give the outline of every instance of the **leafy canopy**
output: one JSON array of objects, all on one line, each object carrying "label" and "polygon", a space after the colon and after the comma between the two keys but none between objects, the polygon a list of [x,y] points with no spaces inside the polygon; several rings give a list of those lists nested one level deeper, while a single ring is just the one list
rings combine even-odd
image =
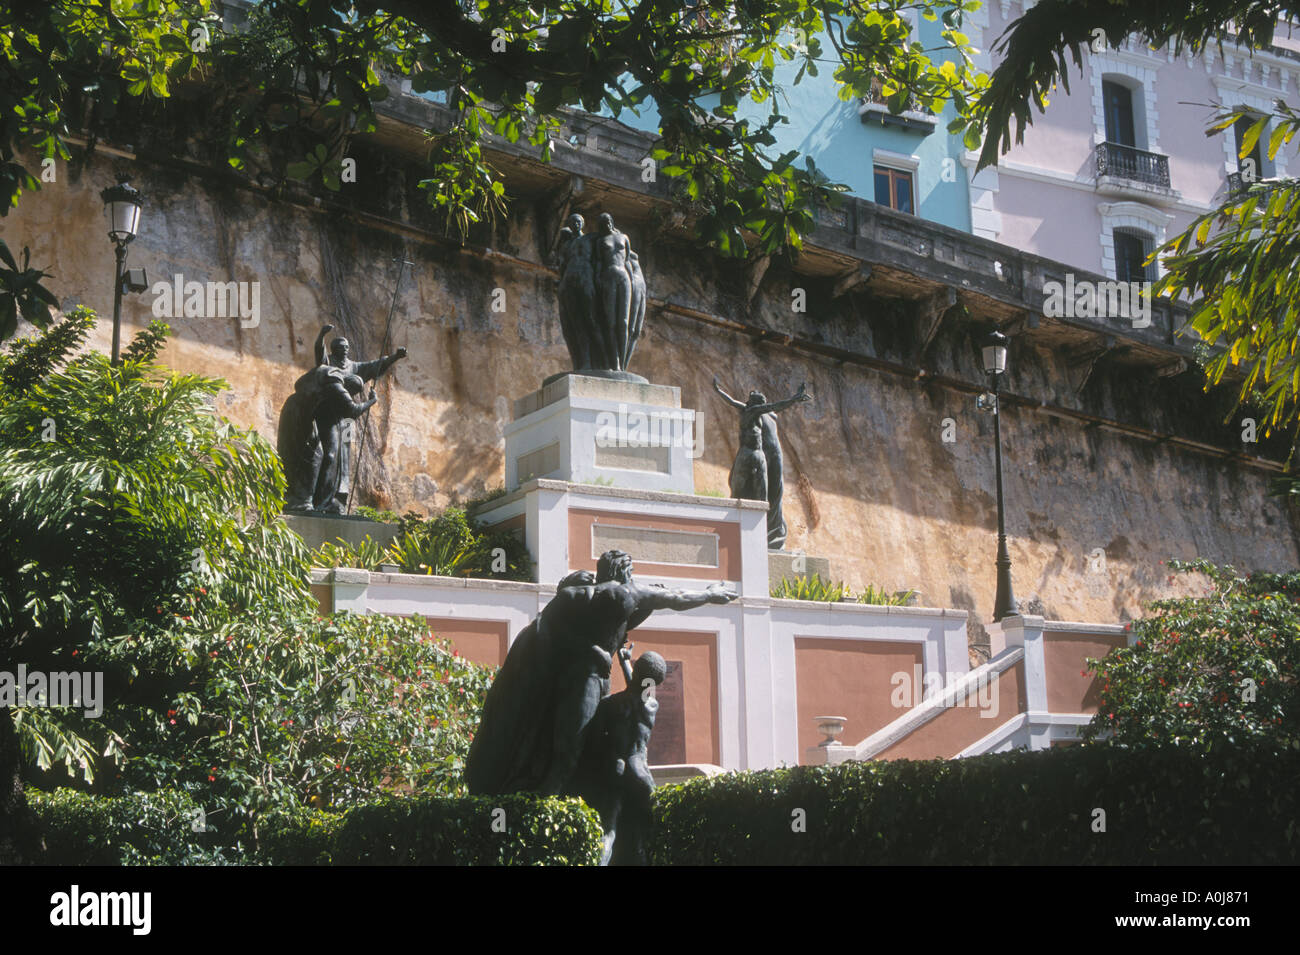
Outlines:
[{"label": "leafy canopy", "polygon": [[[347,144],[375,128],[375,105],[388,94],[388,77],[409,78],[412,91],[441,93],[451,111],[446,127],[430,130],[429,176],[420,185],[429,203],[459,235],[503,210],[504,188],[482,150],[489,134],[533,144],[542,160],[550,159],[562,109],[658,112],[661,136],[651,156],[701,222],[700,234],[725,254],[744,256],[754,241],[766,251],[797,245],[814,224],[810,209],[839,192],[811,167],[797,168],[795,150],[774,156],[775,128],[785,122],[783,85],[829,69],[844,101],[881,89],[892,109],[941,109],[949,100],[964,113],[982,82],[960,22],[977,0],[553,0],[529,4],[476,0],[265,0],[251,10],[246,29],[225,34],[209,0],[102,4],[70,0],[20,6],[0,35],[0,47],[10,79],[0,94],[0,214],[41,183],[17,150],[27,145],[40,157],[69,158],[68,140],[87,116],[90,136],[103,136],[136,106],[201,95],[211,161],[261,178],[308,180],[337,191]],[[912,34],[904,13],[940,22],[940,43],[929,50]]]}]

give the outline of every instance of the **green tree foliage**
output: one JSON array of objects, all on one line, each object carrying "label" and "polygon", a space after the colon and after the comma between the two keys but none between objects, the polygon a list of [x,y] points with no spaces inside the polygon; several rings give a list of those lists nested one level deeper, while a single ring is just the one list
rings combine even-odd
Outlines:
[{"label": "green tree foliage", "polygon": [[[1265,434],[1294,423],[1300,430],[1300,358],[1296,355],[1300,324],[1300,297],[1294,277],[1300,266],[1300,190],[1294,178],[1255,184],[1243,194],[1233,194],[1155,252],[1167,270],[1154,293],[1195,300],[1189,328],[1210,347],[1205,365],[1208,387],[1220,384],[1231,370],[1239,401],[1263,409]],[[1190,3],[1115,3],[1110,0],[1043,0],[1018,19],[997,44],[1002,59],[971,113],[952,122],[953,130],[984,129],[986,134],[979,166],[994,164],[1013,144],[1021,142],[1035,110],[1045,110],[1056,85],[1069,92],[1070,61],[1080,70],[1092,47],[1117,46],[1130,37],[1154,47],[1171,45],[1177,53],[1240,44],[1244,49],[1267,48],[1277,31],[1300,25],[1300,10],[1289,3],[1264,0],[1196,0]],[[1216,137],[1246,115],[1253,120],[1240,145],[1243,158],[1253,150],[1267,126],[1271,130],[1264,149],[1271,158],[1294,137],[1300,117],[1280,99],[1270,115],[1260,116],[1245,110],[1226,111],[1212,120],[1206,134]]]},{"label": "green tree foliage", "polygon": [[297,807],[339,808],[373,800],[390,791],[461,794],[464,763],[491,675],[436,639],[421,619],[341,615],[324,618],[305,613],[235,613],[210,608],[205,594],[193,594],[191,611],[156,627],[141,625],[103,649],[103,656],[113,662],[180,677],[165,703],[121,708],[113,716],[126,743],[126,757],[109,791],[177,788],[193,798],[226,844],[240,836],[255,842],[264,815]]},{"label": "green tree foliage", "polygon": [[133,99],[169,97],[173,79],[198,67],[191,31],[205,29],[203,22],[216,23],[210,0],[150,1],[125,10],[120,5],[69,0],[51,2],[6,4],[4,24],[0,24],[0,58],[3,62],[5,81],[0,86],[0,215],[6,214],[25,190],[40,189],[39,170],[28,169],[17,153],[20,148],[32,148],[41,159],[70,160],[67,137],[80,126],[78,111],[83,105],[93,111],[92,130],[117,119],[118,107]]},{"label": "green tree foliage", "polygon": [[1300,741],[1300,573],[1239,575],[1230,568],[1218,568],[1204,561],[1169,562],[1174,572],[1206,574],[1212,585],[1208,594],[1154,602],[1151,615],[1133,622],[1136,645],[1116,650],[1088,665],[1099,681],[1099,711],[1083,733],[1084,738],[1132,747],[1174,744],[1203,749],[1257,742],[1293,745]]},{"label": "green tree foliage", "polygon": [[321,619],[309,588],[310,552],[280,519],[285,482],[279,459],[265,440],[216,416],[210,405],[223,382],[169,372],[154,363],[167,331],[161,324],[136,336],[116,368],[100,353],[70,354],[95,321],[90,310],[77,310],[36,340],[13,343],[0,365],[0,669],[104,673],[104,712],[93,718],[81,708],[15,707],[0,718],[0,762],[10,812],[0,812],[0,854],[7,859],[24,853],[4,827],[23,816],[21,778],[69,782],[111,793],[167,787],[179,789],[206,811],[228,839],[254,838],[259,818],[273,808],[360,800],[387,788],[455,790],[488,676],[433,640],[423,621],[345,616]]},{"label": "green tree foliage", "polygon": [[[162,328],[139,336],[117,368],[100,354],[71,355],[95,321],[92,311],[77,308],[44,336],[12,344],[0,360],[0,667],[13,674],[18,663],[46,672],[103,669],[105,694],[112,703],[143,702],[171,689],[167,676],[111,664],[103,649],[145,615],[180,608],[182,594],[202,585],[223,602],[246,606],[257,596],[310,606],[305,548],[295,536],[273,524],[284,482],[278,459],[266,442],[219,419],[207,406],[222,383],[193,376],[165,375],[153,364]],[[4,826],[25,816],[20,786],[23,773],[60,768],[92,783],[101,760],[120,761],[126,743],[110,715],[93,721],[78,711],[17,707],[0,718],[0,768],[7,811],[0,811],[0,853],[22,853],[16,842],[6,846]],[[34,765],[25,772],[19,761],[20,747]],[[257,560],[255,548],[279,563]]]},{"label": "green tree foliage", "polygon": [[4,241],[0,238],[0,340],[8,338],[16,331],[19,315],[37,327],[44,327],[49,322],[49,308],[58,306],[57,298],[40,283],[48,275],[44,271],[30,267],[30,249],[23,247],[21,268]]},{"label": "green tree foliage", "polygon": [[[1158,250],[1167,271],[1156,289],[1172,297],[1185,296],[1194,301],[1190,326],[1205,343],[1214,347],[1205,364],[1208,383],[1218,385],[1232,369],[1239,380],[1237,408],[1244,403],[1264,409],[1264,434],[1293,423],[1300,429],[1300,353],[1300,294],[1293,277],[1300,264],[1300,180],[1257,180],[1218,208],[1196,219],[1188,229]],[[1251,153],[1269,123],[1273,125],[1264,150],[1271,160],[1300,131],[1300,116],[1279,99],[1274,112],[1257,118],[1243,110],[1222,112],[1209,128],[1211,134],[1231,129],[1243,115],[1254,120],[1241,138],[1242,156]]]},{"label": "green tree foliage", "polygon": [[[786,121],[783,85],[787,65],[795,82],[830,69],[845,101],[882,89],[892,109],[940,109],[950,101],[963,113],[981,84],[961,22],[976,0],[640,0],[624,3],[559,0],[538,5],[480,0],[263,0],[242,31],[224,34],[208,0],[138,3],[129,14],[76,0],[21,5],[0,40],[11,82],[0,98],[0,214],[41,183],[17,152],[28,145],[44,158],[68,157],[67,137],[86,115],[94,137],[135,107],[202,95],[212,161],[252,176],[306,180],[336,191],[348,143],[375,127],[375,104],[388,94],[387,77],[409,78],[414,92],[443,92],[452,115],[446,127],[430,130],[429,176],[420,184],[430,204],[459,235],[503,209],[504,188],[483,154],[487,135],[530,143],[543,161],[551,158],[562,109],[637,111],[653,105],[660,119],[660,138],[652,157],[680,200],[698,216],[699,234],[725,254],[743,256],[754,243],[766,251],[795,246],[813,226],[812,210],[839,192],[792,152],[773,154],[774,128]],[[905,12],[941,23],[940,43],[929,49],[912,35]],[[745,100],[759,108],[754,119],[738,111]]]}]

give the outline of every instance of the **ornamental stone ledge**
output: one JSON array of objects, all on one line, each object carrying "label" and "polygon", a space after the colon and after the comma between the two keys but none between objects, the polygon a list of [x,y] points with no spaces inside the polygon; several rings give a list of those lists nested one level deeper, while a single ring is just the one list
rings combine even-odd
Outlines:
[{"label": "ornamental stone ledge", "polygon": [[767,512],[768,506],[767,502],[670,492],[645,490],[618,486],[576,483],[547,478],[534,478],[524,483],[516,490],[478,506],[474,512],[476,516],[483,516],[498,508],[522,499],[535,490],[553,491],[584,496],[678,504],[700,505]]}]

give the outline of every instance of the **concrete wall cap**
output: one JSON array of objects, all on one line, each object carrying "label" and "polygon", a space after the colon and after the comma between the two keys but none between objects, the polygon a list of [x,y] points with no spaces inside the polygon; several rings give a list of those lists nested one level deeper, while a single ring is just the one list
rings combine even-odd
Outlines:
[{"label": "concrete wall cap", "polygon": [[340,568],[332,568],[330,581],[337,584],[369,585],[371,578],[371,573],[367,570],[355,568]]},{"label": "concrete wall cap", "polygon": [[1084,632],[1088,633],[1120,635],[1128,632],[1123,624],[1103,624],[1074,621],[1064,621],[1048,620],[1043,622],[1042,627],[1045,631],[1052,633],[1071,632]]}]

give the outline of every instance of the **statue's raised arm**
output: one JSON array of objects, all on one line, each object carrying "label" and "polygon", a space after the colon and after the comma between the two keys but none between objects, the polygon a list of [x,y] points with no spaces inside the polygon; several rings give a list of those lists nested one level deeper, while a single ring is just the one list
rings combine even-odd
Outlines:
[{"label": "statue's raised arm", "polygon": [[750,409],[758,414],[777,413],[798,403],[812,400],[812,396],[807,393],[805,384],[801,383],[795,395],[788,399],[770,403],[757,405]]},{"label": "statue's raised arm", "polygon": [[716,392],[727,402],[737,409],[742,410],[746,407],[744,403],[737,400],[727,393],[721,386],[718,378],[714,375],[713,382],[713,386]]},{"label": "statue's raised arm", "polygon": [[318,366],[326,363],[326,356],[325,339],[326,335],[334,329],[334,324],[325,324],[321,329],[314,343],[314,349],[315,365]]}]

